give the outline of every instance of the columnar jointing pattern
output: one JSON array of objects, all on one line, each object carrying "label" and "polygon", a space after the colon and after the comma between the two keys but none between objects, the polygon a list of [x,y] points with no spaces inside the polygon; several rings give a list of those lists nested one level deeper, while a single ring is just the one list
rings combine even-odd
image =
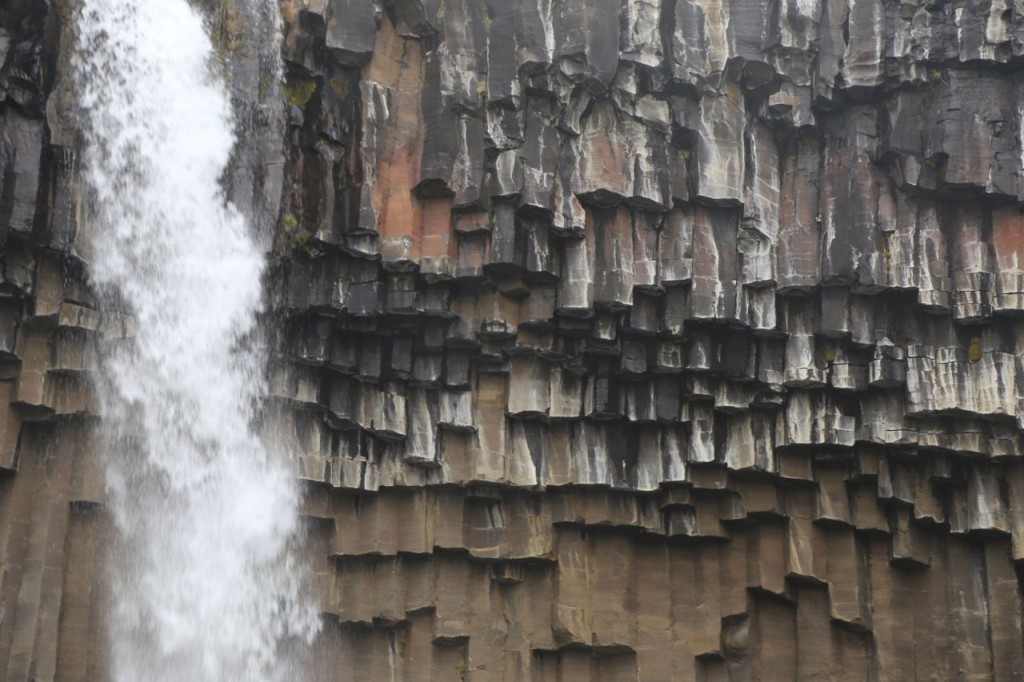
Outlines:
[{"label": "columnar jointing pattern", "polygon": [[1024,674],[1020,597],[1014,561],[1024,559],[1024,462],[1020,461],[1024,387],[1024,233],[1019,71],[1024,17],[1007,5],[655,0],[349,1],[292,3],[285,33],[291,128],[278,283],[285,338],[275,389],[290,414],[321,545],[324,603],[340,625],[324,642],[369,679],[493,680],[1008,679]]},{"label": "columnar jointing pattern", "polygon": [[[311,679],[519,681],[1016,679],[1024,670],[1018,562],[1024,561],[1024,459],[1020,458],[1024,386],[1024,247],[1020,9],[1001,2],[926,4],[833,0],[770,4],[673,0],[290,0],[284,2],[289,136],[270,290],[281,340],[272,383],[277,435],[288,440],[307,485],[308,557],[320,577],[318,598],[329,624],[316,643]],[[105,663],[89,646],[101,616],[92,566],[108,522],[89,438],[96,413],[85,391],[95,335],[130,333],[130,322],[99,310],[84,283],[88,226],[80,222],[74,115],[62,100],[59,16],[34,0],[1,11],[0,228],[4,230],[2,320],[5,479],[0,480],[1,664],[9,679],[103,680]],[[246,63],[229,1],[216,19],[231,63]],[[281,177],[268,155],[262,193],[273,198]]]}]

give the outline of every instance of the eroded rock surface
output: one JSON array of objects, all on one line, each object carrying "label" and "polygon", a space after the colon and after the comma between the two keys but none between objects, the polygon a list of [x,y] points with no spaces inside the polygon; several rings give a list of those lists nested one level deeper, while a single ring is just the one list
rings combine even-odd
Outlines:
[{"label": "eroded rock surface", "polygon": [[[1024,670],[1020,569],[1024,564],[1024,131],[1024,15],[1011,3],[898,4],[856,0],[762,3],[749,0],[288,0],[283,2],[285,162],[273,145],[247,149],[231,195],[259,196],[262,213],[280,207],[268,284],[275,349],[266,429],[285,442],[307,487],[308,551],[327,628],[316,643],[312,679],[431,680],[1019,679]],[[65,4],[23,0],[0,12],[0,410],[0,557],[0,678],[103,680],[99,568],[106,518],[100,467],[90,436],[98,416],[89,392],[97,337],[131,334],[131,320],[98,306],[88,287],[88,235],[61,32],[70,30]],[[252,54],[227,41],[238,94],[252,85]]]}]

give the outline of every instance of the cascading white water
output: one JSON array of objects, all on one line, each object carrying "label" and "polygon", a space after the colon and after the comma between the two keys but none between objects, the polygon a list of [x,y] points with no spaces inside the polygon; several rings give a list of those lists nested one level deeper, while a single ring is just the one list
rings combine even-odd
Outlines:
[{"label": "cascading white water", "polygon": [[117,682],[181,682],[295,679],[285,666],[284,644],[314,636],[317,618],[302,602],[288,547],[297,529],[297,490],[288,464],[253,432],[254,402],[263,389],[263,360],[253,341],[261,296],[263,257],[240,212],[226,200],[220,183],[235,143],[230,100],[212,65],[215,54],[200,14],[185,0],[81,0],[76,61],[76,87],[85,122],[85,169],[94,219],[90,269],[95,286],[108,303],[116,302],[135,320],[128,338],[106,353],[100,390],[110,445],[107,477],[111,508],[121,539],[110,563],[112,671]]}]

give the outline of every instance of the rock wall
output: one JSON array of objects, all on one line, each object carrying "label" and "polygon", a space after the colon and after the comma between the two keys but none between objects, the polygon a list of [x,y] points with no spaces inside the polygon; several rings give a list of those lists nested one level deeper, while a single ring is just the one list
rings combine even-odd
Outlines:
[{"label": "rock wall", "polygon": [[[311,680],[489,681],[1023,679],[1021,568],[1024,564],[1024,136],[1024,13],[1005,1],[899,4],[874,0],[382,0],[284,0],[286,160],[270,144],[242,151],[231,194],[278,215],[267,282],[275,356],[264,424],[295,456],[298,475],[308,482],[306,547],[326,625],[309,663]],[[66,49],[71,3],[17,0],[0,9],[0,275],[0,411],[0,677],[11,680],[104,680],[102,547],[108,528],[90,388],[98,338],[131,334],[131,319],[98,306],[88,287],[88,202],[82,193]],[[262,84],[234,2],[216,3],[211,20],[239,95]],[[276,116],[248,110],[251,126]]]}]

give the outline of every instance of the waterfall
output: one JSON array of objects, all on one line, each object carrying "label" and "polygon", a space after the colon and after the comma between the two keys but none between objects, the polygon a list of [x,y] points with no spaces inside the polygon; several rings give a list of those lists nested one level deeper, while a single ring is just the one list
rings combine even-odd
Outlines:
[{"label": "waterfall", "polygon": [[[254,433],[255,401],[264,389],[264,358],[256,340],[264,259],[242,213],[227,201],[221,183],[236,141],[230,99],[215,66],[215,52],[201,15],[185,0],[81,0],[75,61],[78,98],[84,120],[84,168],[92,211],[91,277],[106,307],[124,311],[122,333],[106,347],[99,389],[109,447],[107,478],[110,511],[118,532],[117,549],[110,558],[110,638],[113,677],[119,682],[178,682],[295,679],[286,664],[286,645],[314,636],[317,618],[299,597],[299,579],[288,549],[298,527],[298,491],[287,461]],[[115,315],[106,328],[118,329]]]}]

